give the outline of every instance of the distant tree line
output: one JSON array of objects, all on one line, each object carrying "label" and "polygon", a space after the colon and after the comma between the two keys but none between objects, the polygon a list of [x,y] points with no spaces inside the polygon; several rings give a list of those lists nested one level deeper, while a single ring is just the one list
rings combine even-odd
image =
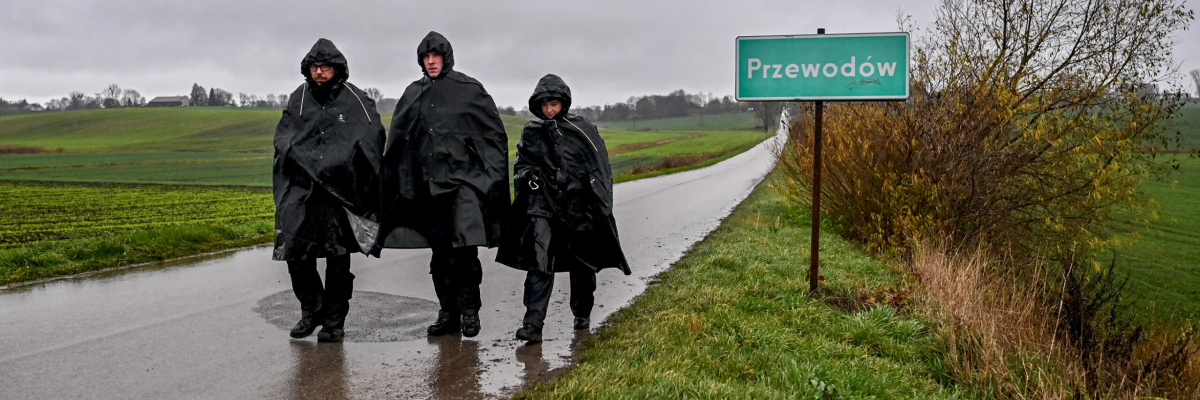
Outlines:
[{"label": "distant tree line", "polygon": [[[761,120],[764,127],[772,126],[782,106],[773,102],[737,102],[730,96],[717,97],[710,94],[700,93],[690,94],[681,89],[665,95],[632,96],[627,101],[599,106],[573,107],[571,111],[594,121],[627,121],[742,112],[755,112]],[[22,100],[18,102],[6,102],[0,99],[0,109],[17,109],[31,111],[51,110],[63,111],[144,106],[147,100],[137,90],[123,89],[114,83],[109,85],[100,92],[90,96],[78,91],[72,92],[65,97],[48,101],[44,106]],[[260,95],[241,93],[235,94],[216,87],[206,88],[194,82],[188,97],[191,106],[267,108],[284,108],[290,99],[288,93]],[[392,112],[399,99],[385,97],[378,88],[365,88],[366,95],[375,101],[379,112]],[[511,106],[498,108],[499,114],[534,118],[525,106],[518,110]]]},{"label": "distant tree line", "polygon": [[[133,107],[140,107],[146,105],[147,99],[134,89],[123,89],[115,83],[109,85],[98,93],[90,96],[78,91],[71,92],[65,97],[48,101],[43,105],[22,100],[14,102],[7,101],[0,98],[0,109],[31,111],[65,111]],[[283,108],[288,104],[289,94],[269,94],[261,96],[253,94],[239,93],[235,95],[228,91],[214,87],[207,89],[195,82],[188,96],[190,106],[263,108]],[[374,87],[364,89],[368,97],[376,101],[381,111],[392,111],[398,99],[385,99],[380,91]]]},{"label": "distant tree line", "polygon": [[8,110],[31,111],[40,111],[43,107],[36,103],[30,103],[24,99],[17,101],[10,101],[0,98],[0,110]]},{"label": "distant tree line", "polygon": [[[571,112],[595,121],[612,122],[709,115],[742,112],[755,112],[764,127],[773,127],[783,106],[777,102],[737,102],[730,96],[716,97],[711,94],[699,93],[690,94],[681,89],[665,95],[632,96],[627,101],[600,106],[572,107]],[[498,109],[502,115],[513,115],[534,118],[526,106],[519,111],[510,106]]]},{"label": "distant tree line", "polygon": [[34,111],[46,110],[57,111],[66,111],[92,109],[130,107],[139,107],[145,103],[145,98],[135,89],[123,89],[118,85],[114,83],[109,85],[99,92],[90,96],[78,91],[71,92],[65,97],[48,101],[44,106],[35,107],[31,106],[27,109]]},{"label": "distant tree line", "polygon": [[679,117],[694,115],[716,114],[746,111],[752,106],[734,101],[730,95],[718,98],[709,93],[700,93],[690,94],[681,89],[665,95],[632,96],[625,102],[600,106],[574,107],[572,112],[597,121],[618,121],[652,119]]}]

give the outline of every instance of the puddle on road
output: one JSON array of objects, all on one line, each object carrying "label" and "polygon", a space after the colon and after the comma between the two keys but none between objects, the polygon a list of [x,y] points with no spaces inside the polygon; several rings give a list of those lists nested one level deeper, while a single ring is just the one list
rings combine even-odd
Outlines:
[{"label": "puddle on road", "polygon": [[[439,307],[438,303],[423,299],[373,292],[353,292],[345,326],[345,342],[368,342],[373,343],[406,341],[426,337],[426,328],[436,320]],[[290,330],[299,319],[301,315],[299,302],[291,290],[287,290],[269,296],[259,301],[254,310],[269,323],[283,330]]]}]

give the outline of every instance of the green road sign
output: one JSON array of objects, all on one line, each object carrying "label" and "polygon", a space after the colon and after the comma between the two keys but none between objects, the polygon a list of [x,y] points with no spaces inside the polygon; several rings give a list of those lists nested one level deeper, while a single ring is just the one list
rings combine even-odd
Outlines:
[{"label": "green road sign", "polygon": [[796,100],[802,101],[903,100],[909,98],[909,35],[905,32],[892,33],[770,36],[738,37],[736,41],[737,76],[735,94],[739,101]]}]

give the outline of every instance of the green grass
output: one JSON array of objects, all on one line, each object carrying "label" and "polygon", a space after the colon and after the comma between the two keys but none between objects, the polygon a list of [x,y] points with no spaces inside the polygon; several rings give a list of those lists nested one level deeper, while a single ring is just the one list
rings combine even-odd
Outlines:
[{"label": "green grass", "polygon": [[596,124],[603,129],[634,131],[649,130],[715,130],[719,131],[730,130],[751,130],[759,121],[753,112],[749,112],[670,118],[639,121],[601,122]]},{"label": "green grass", "polygon": [[[0,155],[0,180],[68,182],[94,182],[261,186],[271,186],[271,140],[281,110],[267,109],[201,108],[121,109],[39,113],[0,118],[0,144],[67,149],[65,154]],[[667,157],[715,154],[720,160],[748,148],[767,135],[751,131],[705,131],[651,132],[604,130],[602,134],[613,153],[611,160],[616,174],[621,175],[633,167],[653,165]],[[508,136],[510,154],[514,154],[525,119],[512,116],[501,116]],[[712,163],[698,163],[687,167],[635,176],[642,177],[705,166]],[[383,113],[380,119],[390,122],[391,113]]]},{"label": "green grass", "polygon": [[253,152],[270,153],[273,149],[272,140],[274,129],[281,115],[281,110],[274,110],[200,107],[196,108],[138,108],[89,110],[65,112],[48,112],[0,117],[0,144],[41,147],[48,149],[62,148],[69,152],[194,151],[219,152]]},{"label": "green grass", "polygon": [[[935,339],[923,321],[884,305],[849,312],[829,305],[829,299],[854,293],[896,289],[903,285],[903,276],[828,230],[821,232],[822,262],[827,294],[815,298],[807,295],[809,227],[808,210],[789,207],[784,199],[766,185],[761,185],[717,230],[696,246],[630,306],[613,314],[605,327],[580,345],[580,363],[547,383],[540,383],[517,394],[516,398],[586,398],[611,399],[672,398],[791,398],[884,399],[969,398],[971,393],[939,383],[945,375],[938,360]],[[831,389],[829,397],[822,397],[824,389]]]},{"label": "green grass", "polygon": [[0,180],[25,180],[40,181],[138,183],[257,186],[270,186],[272,155],[259,153],[211,153],[171,152],[167,153],[83,153],[8,155],[0,156]]},{"label": "green grass", "polygon": [[220,224],[253,220],[272,221],[274,210],[272,195],[268,190],[256,189],[147,185],[139,186],[16,183],[0,182],[0,248],[11,248],[39,241],[83,238],[105,233],[156,228],[189,224]]},{"label": "green grass", "polygon": [[269,190],[259,189],[147,185],[136,186],[113,185],[12,183],[0,182],[0,284],[5,284],[135,263],[167,259],[235,247],[268,242],[272,239],[274,204]]},{"label": "green grass", "polygon": [[1200,160],[1190,158],[1184,160],[1180,171],[1169,176],[1164,181],[1149,181],[1144,184],[1143,191],[1160,205],[1160,219],[1152,223],[1133,247],[1120,251],[1118,261],[1131,276],[1127,290],[1135,305],[1133,309],[1141,316],[1166,321],[1200,320],[1200,207]]},{"label": "green grass", "polygon": [[610,162],[614,175],[620,177],[635,167],[641,165],[653,165],[668,157],[679,156],[709,155],[713,157],[703,162],[680,168],[656,171],[652,174],[640,174],[622,178],[622,182],[633,177],[637,179],[706,166],[718,161],[723,160],[745,151],[769,137],[767,133],[755,131],[724,131],[706,132],[689,132],[682,138],[660,145],[615,154],[610,157]]},{"label": "green grass", "polygon": [[1168,123],[1168,132],[1173,141],[1176,132],[1179,132],[1179,143],[1182,150],[1195,154],[1197,150],[1200,150],[1200,103],[1192,102],[1181,108],[1175,118],[1171,119]]},{"label": "green grass", "polygon": [[127,231],[120,231],[73,239],[36,242],[29,246],[0,250],[0,285],[4,285],[98,270],[119,266],[166,260],[234,248],[270,242],[273,238],[273,222],[269,220],[249,220],[239,223],[207,224],[192,224]]}]

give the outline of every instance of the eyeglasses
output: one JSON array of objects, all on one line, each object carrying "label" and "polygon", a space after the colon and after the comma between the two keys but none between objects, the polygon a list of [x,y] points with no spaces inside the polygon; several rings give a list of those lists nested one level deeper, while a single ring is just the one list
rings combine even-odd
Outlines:
[{"label": "eyeglasses", "polygon": [[327,72],[331,70],[333,66],[329,64],[316,64],[314,63],[309,66],[310,71],[315,71],[319,70],[323,72]]}]

